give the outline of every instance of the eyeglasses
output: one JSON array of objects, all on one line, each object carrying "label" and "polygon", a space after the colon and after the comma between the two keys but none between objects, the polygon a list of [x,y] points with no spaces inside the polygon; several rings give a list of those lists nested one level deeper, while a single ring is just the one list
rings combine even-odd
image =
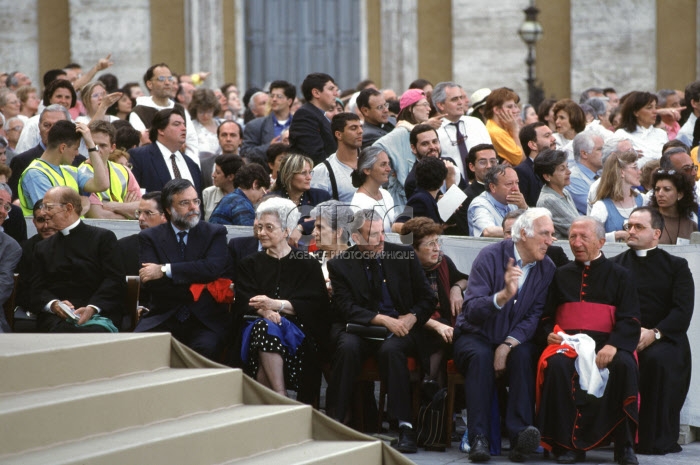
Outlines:
[{"label": "eyeglasses", "polygon": [[39,209],[50,213],[59,207],[63,207],[67,204],[63,203],[43,203]]},{"label": "eyeglasses", "polygon": [[626,224],[622,226],[625,231],[629,231],[633,228],[638,232],[644,231],[644,230],[648,228],[648,227],[641,224],[633,223],[626,223]]},{"label": "eyeglasses", "polygon": [[171,82],[175,81],[175,77],[173,76],[160,76],[152,78],[160,82],[164,82],[166,81]]},{"label": "eyeglasses", "polygon": [[185,208],[191,206],[189,205],[193,205],[196,207],[200,205],[201,204],[201,200],[197,198],[198,199],[187,200],[183,200],[179,202],[178,203],[179,206]]},{"label": "eyeglasses", "polygon": [[422,243],[421,246],[425,246],[430,249],[438,248],[439,249],[443,246],[443,242],[442,239],[438,239],[431,241]]},{"label": "eyeglasses", "polygon": [[283,228],[270,224],[266,224],[268,225],[258,225],[254,228],[258,233],[263,231],[264,229],[267,233],[271,233],[278,229],[282,229]]},{"label": "eyeglasses", "polygon": [[0,205],[0,209],[1,208],[7,212],[10,212],[11,208],[11,203],[4,203]]},{"label": "eyeglasses", "polygon": [[97,93],[94,93],[90,96],[94,99],[102,98],[106,96],[107,95],[106,92],[101,92]]},{"label": "eyeglasses", "polygon": [[286,97],[284,94],[270,94],[270,98],[274,99],[278,99],[282,100],[287,98]]},{"label": "eyeglasses", "polygon": [[694,165],[685,165],[681,167],[681,170],[687,173],[692,172],[696,173],[698,170],[698,165],[692,164]]},{"label": "eyeglasses", "polygon": [[307,170],[305,170],[303,171],[294,173],[295,175],[298,174],[304,176],[304,177],[311,176],[311,171]]},{"label": "eyeglasses", "polygon": [[134,215],[137,219],[142,214],[146,216],[146,217],[150,217],[156,215],[160,215],[161,213],[156,211],[156,212],[151,211],[147,210],[138,210],[138,209],[134,211]]},{"label": "eyeglasses", "polygon": [[374,108],[378,111],[381,111],[389,108],[389,103],[385,103],[381,105],[378,105]]}]

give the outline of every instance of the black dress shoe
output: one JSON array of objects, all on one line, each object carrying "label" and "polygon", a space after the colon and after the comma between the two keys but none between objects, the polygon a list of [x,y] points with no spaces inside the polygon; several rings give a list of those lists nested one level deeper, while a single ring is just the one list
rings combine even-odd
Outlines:
[{"label": "black dress shoe", "polygon": [[541,436],[539,430],[533,426],[529,426],[518,434],[517,439],[514,446],[509,453],[509,459],[513,462],[524,462],[530,454],[536,450],[540,443]]},{"label": "black dress shoe", "polygon": [[469,453],[469,460],[472,462],[484,462],[490,460],[490,454],[489,443],[485,436],[481,435],[477,435],[474,439],[471,445],[471,449]]},{"label": "black dress shoe", "polygon": [[627,446],[621,450],[615,449],[615,456],[614,458],[617,463],[621,465],[638,465],[638,460],[634,452],[634,450],[631,446]]},{"label": "black dress shoe", "polygon": [[573,464],[579,462],[585,461],[586,455],[585,451],[567,450],[563,453],[557,456],[557,463],[564,464]]},{"label": "black dress shoe", "polygon": [[395,447],[396,450],[403,453],[416,453],[417,449],[416,436],[414,431],[411,427],[405,426],[401,426],[399,429],[399,438],[398,442]]}]

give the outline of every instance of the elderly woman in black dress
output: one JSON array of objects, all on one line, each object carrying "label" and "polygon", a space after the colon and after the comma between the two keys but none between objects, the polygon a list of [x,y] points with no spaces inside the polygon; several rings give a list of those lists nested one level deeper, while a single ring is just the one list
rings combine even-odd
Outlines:
[{"label": "elderly woman in black dress", "polygon": [[245,372],[262,384],[285,396],[288,389],[297,391],[297,400],[312,404],[319,394],[321,377],[320,365],[318,361],[318,347],[324,344],[328,331],[327,315],[329,300],[319,262],[304,252],[293,250],[288,244],[289,235],[298,222],[299,213],[293,201],[280,198],[270,198],[259,205],[256,214],[258,239],[265,250],[245,258],[240,263],[236,285],[236,312],[259,317],[253,321],[248,321],[243,331],[241,355]]}]

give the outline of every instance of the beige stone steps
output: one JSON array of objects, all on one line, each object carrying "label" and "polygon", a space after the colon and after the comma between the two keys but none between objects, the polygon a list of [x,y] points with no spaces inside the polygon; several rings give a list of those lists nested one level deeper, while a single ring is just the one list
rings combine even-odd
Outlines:
[{"label": "beige stone steps", "polygon": [[111,378],[0,397],[0,424],[12,426],[0,438],[0,452],[7,454],[69,440],[79,437],[120,430],[134,425],[147,424],[241,403],[241,372],[237,370],[198,369],[163,369],[157,371],[137,373]]},{"label": "beige stone steps", "polygon": [[17,456],[0,456],[0,464],[44,465],[85,464],[141,464],[196,465],[219,464],[258,455],[266,451],[311,442],[311,408],[303,405],[240,405],[209,412],[205,412],[149,425],[134,427],[122,431],[90,437],[81,438],[69,443],[58,444],[38,450],[25,452]]},{"label": "beige stone steps", "polygon": [[[0,378],[0,395],[8,393],[58,386],[97,379],[114,377],[127,373],[153,370],[170,366],[170,335],[165,333],[155,334],[95,334],[73,335],[69,334],[41,335],[24,333],[26,334],[3,334],[0,340],[0,369],[3,374]],[[16,376],[5,376],[13,372]]]},{"label": "beige stone steps", "polygon": [[241,464],[252,465],[286,464],[293,463],[299,465],[321,464],[326,465],[364,465],[374,463],[381,463],[382,457],[382,447],[380,442],[347,441],[310,441],[304,443],[277,450],[266,452],[256,456],[225,463],[229,465],[237,465]]}]

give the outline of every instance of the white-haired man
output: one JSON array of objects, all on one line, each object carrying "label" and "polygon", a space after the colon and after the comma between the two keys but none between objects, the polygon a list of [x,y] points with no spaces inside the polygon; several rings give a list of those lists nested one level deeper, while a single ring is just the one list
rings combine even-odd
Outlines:
[{"label": "white-haired man", "polygon": [[505,376],[510,387],[505,422],[512,446],[509,457],[512,461],[521,462],[540,444],[540,433],[534,426],[535,359],[538,352],[532,340],[545,304],[548,288],[556,269],[554,263],[545,255],[554,238],[554,228],[550,212],[543,208],[530,208],[517,218],[512,228],[512,238],[485,246],[474,261],[462,310],[455,324],[454,360],[459,370],[465,377],[466,406],[469,413],[469,440],[471,447],[469,458],[473,463],[490,460],[489,439],[492,395],[496,378]]}]

